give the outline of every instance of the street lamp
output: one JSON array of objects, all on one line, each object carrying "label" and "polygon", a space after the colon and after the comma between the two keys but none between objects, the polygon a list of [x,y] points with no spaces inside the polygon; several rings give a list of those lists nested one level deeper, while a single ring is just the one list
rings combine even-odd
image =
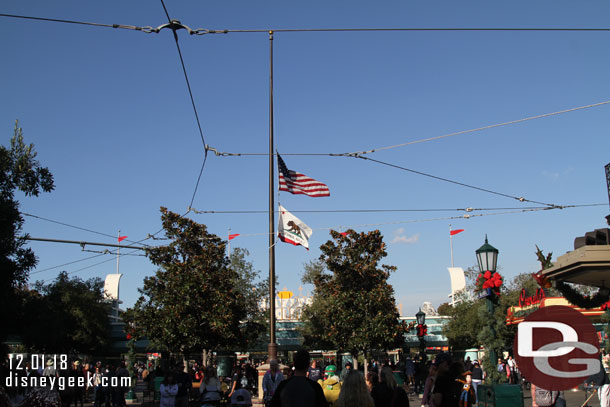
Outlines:
[{"label": "street lamp", "polygon": [[426,314],[419,309],[418,313],[416,313],[416,320],[418,325],[424,325],[425,323],[425,318]]},{"label": "street lamp", "polygon": [[492,273],[496,272],[497,263],[497,259],[499,251],[488,243],[487,235],[485,239],[485,244],[479,248],[476,252],[477,259],[480,271],[483,273],[486,271],[490,271]]},{"label": "street lamp", "polygon": [[425,319],[426,313],[422,312],[420,307],[419,312],[415,314],[417,325],[417,335],[420,342],[420,355],[423,361],[425,357],[425,336],[427,333],[427,328],[425,324]]},{"label": "street lamp", "polygon": [[[496,271],[497,263],[497,259],[499,251],[488,243],[487,235],[485,238],[485,244],[480,247],[476,252],[477,259],[481,275],[489,271],[493,275]],[[487,289],[486,302],[487,310],[490,316],[488,321],[492,336],[495,336],[495,332],[493,324],[494,305],[496,300],[496,295],[492,289]],[[495,367],[496,355],[495,349],[486,349],[489,353],[490,368]]]}]

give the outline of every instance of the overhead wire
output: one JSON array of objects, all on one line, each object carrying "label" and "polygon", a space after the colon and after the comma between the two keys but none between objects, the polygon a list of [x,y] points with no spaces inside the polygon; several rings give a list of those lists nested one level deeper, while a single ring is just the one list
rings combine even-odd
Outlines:
[{"label": "overhead wire", "polygon": [[[65,273],[68,275],[71,275],[84,270],[95,267],[102,264],[112,261],[116,261],[115,260],[114,256],[113,258],[107,259],[97,263],[69,272]],[[136,250],[123,254],[118,255],[121,257],[134,253]],[[43,281],[43,284],[54,280],[56,278],[51,278]]]},{"label": "overhead wire", "polygon": [[[455,32],[464,31],[468,32],[487,31],[511,31],[520,32],[524,31],[541,32],[609,32],[610,28],[583,28],[575,27],[571,28],[553,27],[546,28],[542,27],[418,27],[407,28],[405,27],[394,27],[382,28],[378,27],[364,28],[278,28],[252,29],[203,29],[205,28],[191,29],[185,26],[190,35],[222,34],[235,33],[268,33],[269,31],[290,33],[291,32],[407,32],[444,31]],[[158,33],[162,26],[155,28],[148,26],[140,27],[132,25],[113,24],[109,24],[50,18],[0,13],[0,17],[34,20],[50,22],[65,23],[100,27],[117,29],[126,29],[140,31],[146,33]],[[169,17],[168,9],[163,5],[166,15]]]},{"label": "overhead wire", "polygon": [[[584,205],[549,206],[529,208],[518,208],[515,210],[511,210],[502,212],[482,213],[468,213],[458,216],[442,217],[422,219],[415,219],[403,221],[382,222],[378,223],[351,225],[339,225],[331,227],[312,227],[311,230],[324,230],[367,227],[399,224],[420,223],[451,220],[469,219],[478,217],[514,214],[562,209],[606,205],[604,204],[588,204]],[[263,232],[261,233],[240,233],[239,237],[268,236],[268,232]]]},{"label": "overhead wire", "polygon": [[39,270],[35,270],[35,271],[29,273],[29,275],[38,274],[47,271],[66,266],[74,264],[80,262],[88,260],[99,257],[106,254],[107,253],[103,253],[73,261],[55,266],[50,267]]},{"label": "overhead wire", "polygon": [[201,179],[205,165],[207,160],[208,152],[199,117],[189,79],[176,32],[177,28],[180,28],[171,18],[163,0],[160,0],[168,21],[168,26],[172,31],[179,57],[191,102],[195,116],[197,125],[204,150],[204,158],[197,180],[189,206],[190,208],[194,201]]},{"label": "overhead wire", "polygon": [[[442,212],[463,211],[467,212],[480,211],[512,210],[523,209],[545,209],[547,206],[541,207],[511,207],[489,208],[475,208],[471,207],[465,208],[439,208],[417,209],[343,209],[321,210],[291,210],[290,213],[378,213],[401,212]],[[269,211],[261,210],[199,210],[192,208],[190,210],[196,214],[267,214]],[[559,209],[567,208],[584,207],[601,206],[605,206],[605,203],[597,204],[567,205],[557,205]]]},{"label": "overhead wire", "polygon": [[[291,156],[330,156],[337,157],[352,156],[358,154],[366,154],[405,146],[415,144],[432,141],[475,132],[509,125],[563,114],[605,105],[610,104],[610,101],[605,101],[571,108],[553,112],[536,115],[504,122],[446,134],[407,142],[390,146],[383,147],[359,151],[344,153],[282,153],[282,155]],[[270,153],[241,153],[221,152],[214,148],[208,146],[208,150],[213,152],[217,156],[225,157],[238,156],[268,156]]]},{"label": "overhead wire", "polygon": [[[58,221],[43,217],[23,212],[20,212],[21,215],[34,218],[52,223],[58,224],[64,226],[80,230],[112,238],[117,240],[117,236],[97,231],[90,229],[77,226]],[[141,241],[138,242],[126,239],[123,240],[133,243],[140,243]],[[142,244],[145,246],[149,246],[148,244]]]},{"label": "overhead wire", "polygon": [[519,197],[483,188],[437,176],[418,171],[404,167],[382,161],[373,159],[369,157],[359,155],[355,155],[354,158],[358,158],[370,161],[394,168],[402,170],[424,176],[461,186],[485,192],[496,195],[510,198],[516,200],[520,202],[528,202],[543,205],[550,207],[559,207],[560,205],[546,203],[527,199],[523,197]]},{"label": "overhead wire", "polygon": [[155,32],[153,27],[149,26],[140,27],[132,25],[110,24],[87,22],[70,20],[39,17],[28,16],[8,14],[0,13],[0,17],[4,17],[22,19],[62,23],[82,25],[110,28],[117,29],[125,29],[139,31],[146,33],[151,33]]},{"label": "overhead wire", "polygon": [[348,154],[367,154],[380,151],[392,149],[409,145],[431,141],[451,137],[480,131],[494,128],[528,121],[562,114],[604,105],[610,104],[610,101],[604,101],[602,102],[596,103],[578,107],[563,110],[524,118],[505,122],[457,132],[429,138],[404,143],[383,147],[357,152],[351,153]]}]

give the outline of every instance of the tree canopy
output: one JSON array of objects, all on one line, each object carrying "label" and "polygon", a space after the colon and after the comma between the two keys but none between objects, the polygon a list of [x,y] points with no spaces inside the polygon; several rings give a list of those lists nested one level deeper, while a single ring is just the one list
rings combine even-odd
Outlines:
[{"label": "tree canopy", "polygon": [[133,308],[126,311],[125,319],[134,335],[148,337],[154,345],[172,352],[188,353],[207,350],[234,349],[247,346],[250,340],[255,340],[263,327],[258,309],[258,291],[260,287],[254,285],[252,279],[256,274],[245,260],[246,251],[238,250],[233,258],[233,266],[225,253],[227,243],[215,235],[208,232],[205,226],[161,207],[161,218],[166,237],[171,241],[170,245],[148,249],[146,253],[152,263],[160,267],[155,275],[144,279],[143,288],[139,289],[140,296]]},{"label": "tree canopy", "polygon": [[27,235],[21,234],[24,221],[19,211],[19,203],[15,198],[15,194],[18,190],[28,196],[37,196],[42,192],[51,192],[54,188],[53,177],[48,168],[42,167],[36,159],[37,154],[34,150],[33,144],[25,145],[23,138],[23,133],[16,120],[10,149],[0,145],[0,214],[0,271],[0,319],[4,324],[0,339],[7,333],[15,330],[16,316],[18,312],[17,305],[16,289],[25,287],[28,277],[28,273],[36,266],[36,258],[33,251],[25,246]]},{"label": "tree canopy", "polygon": [[54,281],[46,285],[41,282],[37,282],[34,289],[30,290],[25,289],[20,291],[20,295],[23,306],[19,312],[21,323],[20,331],[25,344],[31,350],[42,352],[65,353],[96,353],[104,350],[109,343],[109,328],[108,317],[110,310],[110,304],[105,297],[103,281],[97,277],[84,281],[77,277],[69,278],[65,271],[60,273]]},{"label": "tree canopy", "polygon": [[306,346],[325,349],[334,349],[348,351],[354,355],[365,354],[372,350],[396,349],[404,345],[404,335],[407,329],[406,323],[400,321],[395,301],[393,288],[388,282],[389,276],[397,267],[378,264],[387,255],[381,233],[377,230],[365,234],[350,230],[343,234],[331,230],[331,239],[320,247],[322,253],[318,261],[305,265],[304,283],[314,283],[313,303],[304,309],[302,319],[305,324],[303,332]]}]

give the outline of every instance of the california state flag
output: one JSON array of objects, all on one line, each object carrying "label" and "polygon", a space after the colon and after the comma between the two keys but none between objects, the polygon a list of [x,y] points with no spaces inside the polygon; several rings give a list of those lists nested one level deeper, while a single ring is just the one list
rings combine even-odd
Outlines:
[{"label": "california state flag", "polygon": [[280,214],[279,215],[278,236],[281,241],[295,245],[302,245],[309,251],[308,240],[312,233],[312,229],[295,216],[290,213],[283,207],[279,205]]}]

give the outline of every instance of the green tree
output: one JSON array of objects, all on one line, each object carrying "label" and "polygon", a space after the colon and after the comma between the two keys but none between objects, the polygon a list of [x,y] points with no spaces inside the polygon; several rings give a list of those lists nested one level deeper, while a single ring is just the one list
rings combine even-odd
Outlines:
[{"label": "green tree", "polygon": [[41,282],[36,282],[34,290],[23,290],[19,292],[23,306],[19,313],[22,324],[20,331],[27,347],[34,351],[60,353],[85,353],[89,354],[102,352],[109,343],[109,336],[108,316],[111,306],[105,297],[103,280],[95,278],[84,281],[78,277],[69,278],[66,272],[62,272],[52,283],[45,285]]},{"label": "green tree", "polygon": [[20,191],[27,196],[38,196],[40,192],[49,192],[54,189],[53,176],[47,168],[39,166],[33,144],[26,145],[23,140],[22,130],[16,120],[10,149],[0,145],[0,214],[0,278],[0,320],[4,322],[0,335],[0,343],[6,333],[15,331],[17,319],[15,317],[18,313],[18,303],[16,290],[25,286],[28,278],[28,273],[36,266],[36,257],[31,249],[25,247],[27,234],[21,234],[24,221],[19,212],[19,203],[15,197],[15,192]]},{"label": "green tree", "polygon": [[[462,350],[484,344],[488,348],[499,350],[511,351],[516,333],[516,326],[506,326],[507,308],[518,304],[519,296],[524,289],[527,296],[535,295],[538,285],[530,273],[521,273],[502,286],[501,295],[494,310],[494,314],[490,316],[484,299],[478,299],[474,294],[467,291],[473,289],[473,285],[469,284],[466,291],[459,294],[457,303],[454,307],[448,306],[438,307],[443,310],[444,314],[453,317],[443,329],[443,333],[448,339],[449,345],[454,349]],[[484,369],[499,382],[506,379],[497,373],[495,366],[496,361],[488,361],[484,359]],[[490,318],[493,325],[493,332],[488,324]]]},{"label": "green tree", "polygon": [[320,247],[322,253],[318,262],[306,264],[303,282],[314,284],[313,303],[304,309],[302,319],[305,323],[303,331],[306,346],[322,349],[333,349],[351,352],[355,359],[362,354],[366,357],[369,351],[395,349],[404,346],[404,335],[407,329],[406,323],[400,320],[395,301],[393,288],[388,282],[389,276],[397,267],[385,265],[379,266],[379,262],[387,255],[381,234],[378,230],[367,233],[359,233],[349,229],[345,235],[331,230],[331,239]]},{"label": "green tree", "polygon": [[186,354],[200,351],[244,348],[257,337],[261,327],[260,319],[257,313],[258,298],[255,287],[249,279],[255,275],[254,271],[244,261],[245,252],[239,250],[235,258],[235,267],[230,267],[230,259],[225,255],[226,242],[208,232],[206,227],[161,207],[161,217],[166,236],[172,241],[169,245],[148,249],[147,254],[152,263],[160,267],[155,275],[144,279],[143,287],[139,291],[141,295],[134,306],[125,313],[125,319],[130,325],[134,335],[148,337],[154,345],[171,352]]},{"label": "green tree", "polygon": [[449,321],[443,328],[443,333],[448,339],[449,346],[456,350],[463,350],[479,346],[479,341],[477,336],[483,328],[484,321],[479,314],[479,310],[483,304],[482,300],[476,299],[464,299],[458,302],[454,306],[442,307],[444,314],[452,317]]}]

